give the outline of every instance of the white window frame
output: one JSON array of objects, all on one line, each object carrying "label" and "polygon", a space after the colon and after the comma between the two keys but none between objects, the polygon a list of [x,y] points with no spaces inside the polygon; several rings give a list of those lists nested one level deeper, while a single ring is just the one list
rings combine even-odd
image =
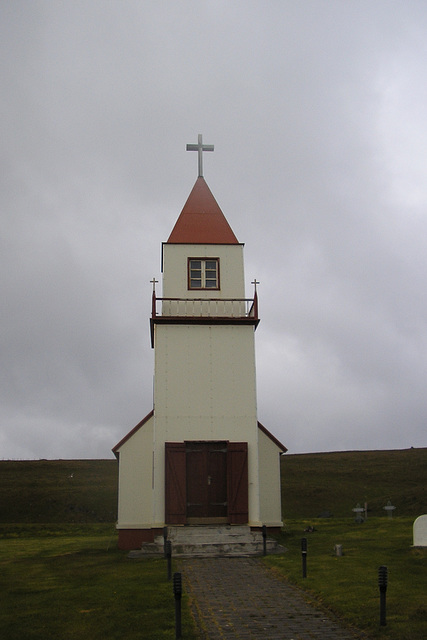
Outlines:
[{"label": "white window frame", "polygon": [[[210,290],[212,291],[219,290],[220,286],[219,275],[219,258],[204,258],[195,257],[191,258],[188,258],[188,290]],[[191,283],[195,278],[191,278],[192,272],[196,270],[192,265],[193,262],[200,262],[201,266],[200,271],[200,278],[201,286],[195,286]],[[207,282],[211,281],[207,277],[207,271],[213,271],[213,268],[207,269],[207,263],[214,262],[216,266],[215,273],[215,286],[207,286]]]}]

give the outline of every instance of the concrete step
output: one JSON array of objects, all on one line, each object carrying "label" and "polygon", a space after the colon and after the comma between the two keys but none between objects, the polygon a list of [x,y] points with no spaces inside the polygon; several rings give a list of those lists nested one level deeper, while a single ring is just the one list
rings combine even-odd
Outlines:
[{"label": "concrete step", "polygon": [[[242,557],[262,555],[264,546],[261,532],[252,532],[248,526],[212,525],[168,527],[168,539],[172,542],[172,557],[211,557],[238,556]],[[129,557],[140,557],[146,555],[164,555],[164,541],[163,536],[158,536],[153,543],[146,543],[142,545],[141,550],[130,552]],[[266,538],[267,554],[282,553],[287,550],[278,544],[274,539]]]},{"label": "concrete step", "polygon": [[248,526],[214,525],[202,525],[198,526],[168,527],[168,539],[177,544],[188,543],[194,544],[212,542],[216,543],[223,542],[251,542],[260,538],[262,539],[262,534],[258,532],[252,532]]}]

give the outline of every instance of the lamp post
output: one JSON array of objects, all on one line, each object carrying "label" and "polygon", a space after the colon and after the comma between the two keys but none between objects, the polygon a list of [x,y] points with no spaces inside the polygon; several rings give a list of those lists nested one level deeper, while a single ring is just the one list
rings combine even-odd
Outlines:
[{"label": "lamp post", "polygon": [[302,538],[301,541],[302,562],[302,577],[306,579],[307,573],[307,538]]},{"label": "lamp post", "polygon": [[181,607],[182,585],[182,580],[181,573],[176,572],[173,576],[173,588],[175,603],[175,629],[176,633],[175,635],[176,639],[181,638]]},{"label": "lamp post", "polygon": [[380,626],[386,626],[386,595],[388,579],[388,570],[386,566],[380,566],[378,572],[378,581],[380,593]]}]

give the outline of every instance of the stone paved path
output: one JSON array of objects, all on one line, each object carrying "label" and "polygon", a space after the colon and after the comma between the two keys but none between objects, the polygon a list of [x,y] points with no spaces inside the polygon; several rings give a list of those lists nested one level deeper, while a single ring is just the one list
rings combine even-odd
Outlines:
[{"label": "stone paved path", "polygon": [[200,638],[204,640],[232,639],[247,640],[257,639],[268,640],[351,640],[368,637],[360,633],[351,631],[341,626],[340,622],[306,602],[300,591],[276,577],[257,558],[195,558],[180,560],[178,570],[182,572],[185,590],[190,595],[193,605],[193,612],[200,631]]}]

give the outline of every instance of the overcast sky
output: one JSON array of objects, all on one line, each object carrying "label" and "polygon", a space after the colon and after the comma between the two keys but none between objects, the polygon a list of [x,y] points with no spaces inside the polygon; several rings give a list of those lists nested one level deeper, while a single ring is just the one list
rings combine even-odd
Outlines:
[{"label": "overcast sky", "polygon": [[253,277],[259,280],[261,322],[256,332],[258,419],[288,447],[289,452],[426,447],[427,401],[427,3],[423,0],[250,0],[222,1],[96,0],[10,1],[0,3],[1,97],[1,216],[0,255],[1,343],[0,458],[112,458],[111,449],[152,407],[153,353],[150,346],[149,321],[152,276],[159,279],[161,242],[166,240],[197,178],[197,155],[184,150],[200,134],[216,151],[204,156],[204,176],[240,242],[245,243],[246,295],[251,296]]}]

